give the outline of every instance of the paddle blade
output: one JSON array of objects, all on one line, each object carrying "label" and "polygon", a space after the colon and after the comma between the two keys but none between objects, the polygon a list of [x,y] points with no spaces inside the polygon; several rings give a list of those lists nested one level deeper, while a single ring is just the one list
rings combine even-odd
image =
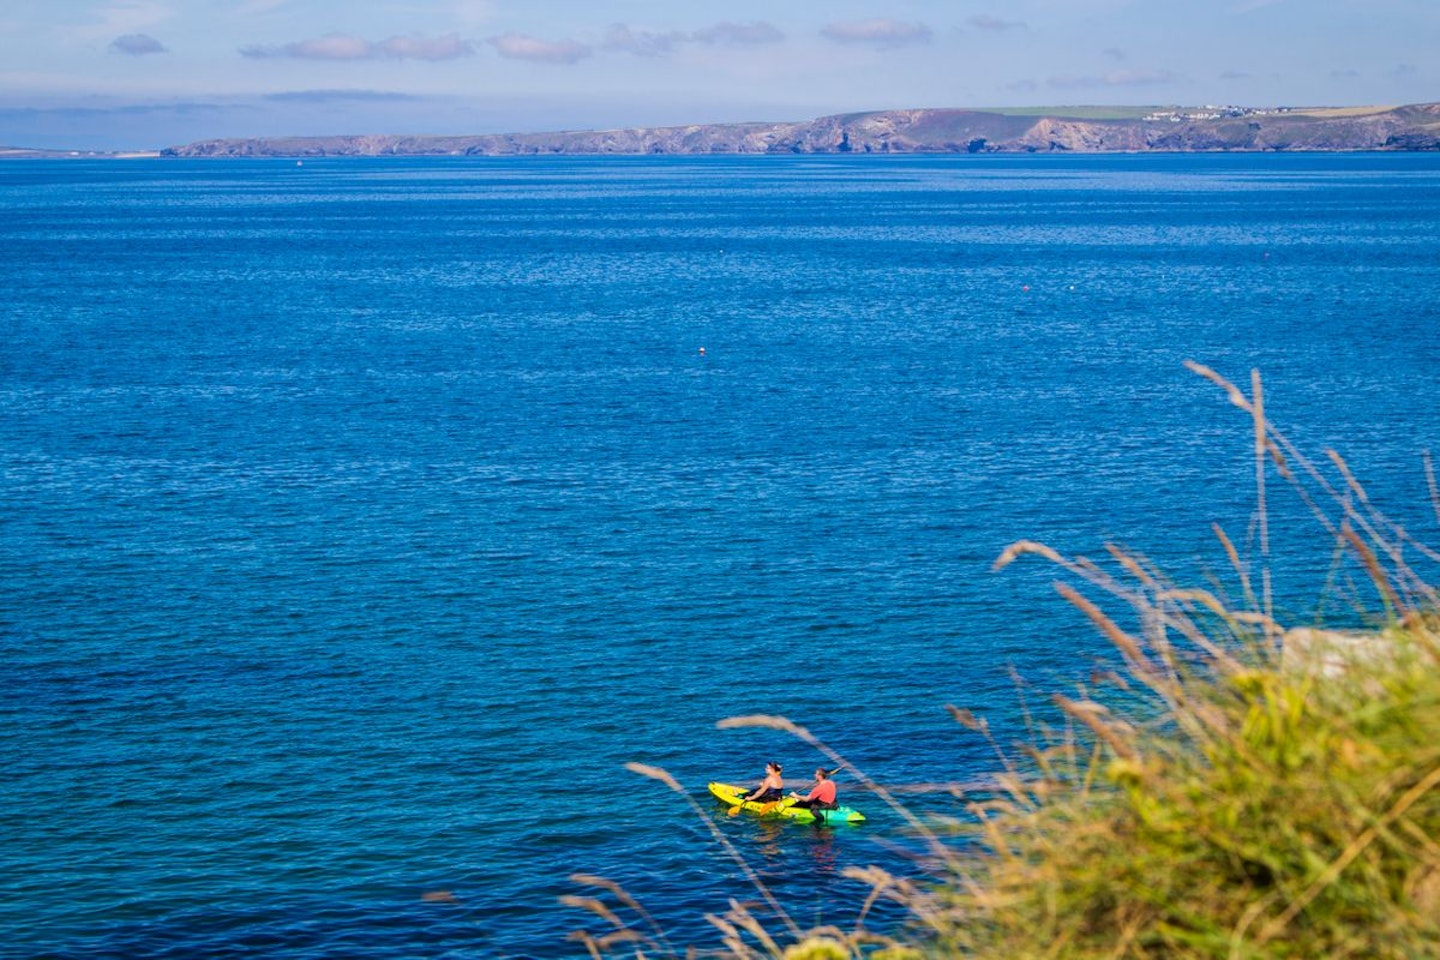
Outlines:
[{"label": "paddle blade", "polygon": [[742,808],[743,804],[738,804],[727,808],[727,816],[734,816],[738,815]]},{"label": "paddle blade", "polygon": [[774,811],[779,808],[785,808],[790,806],[795,801],[791,798],[783,798],[783,799],[770,802],[763,805],[756,811],[758,815],[764,816]]}]

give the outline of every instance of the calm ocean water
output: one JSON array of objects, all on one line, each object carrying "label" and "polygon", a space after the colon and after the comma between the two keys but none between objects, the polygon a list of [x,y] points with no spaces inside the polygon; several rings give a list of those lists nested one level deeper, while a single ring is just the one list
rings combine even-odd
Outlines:
[{"label": "calm ocean water", "polygon": [[[1062,158],[720,158],[186,162],[7,162],[0,166],[0,857],[0,955],[80,958],[576,956],[564,935],[590,919],[557,903],[577,870],[620,880],[682,943],[715,943],[702,915],[750,892],[683,798],[623,770],[626,760],[666,766],[708,811],[707,779],[756,778],[772,756],[800,779],[819,758],[779,732],[715,730],[717,719],[753,711],[789,715],[884,784],[968,780],[992,768],[987,748],[946,718],[946,702],[984,711],[1006,741],[1023,737],[1013,668],[1042,694],[1082,679],[1105,648],[1050,590],[1054,572],[1039,561],[991,574],[995,555],[1022,536],[1093,556],[1110,540],[1130,544],[1186,580],[1222,570],[1211,522],[1243,541],[1254,505],[1244,417],[1180,364],[1192,357],[1237,380],[1261,368],[1272,414],[1314,454],[1333,443],[1350,457],[1378,500],[1434,542],[1420,451],[1440,448],[1440,156],[1276,156]],[[850,920],[856,887],[840,871],[874,861],[905,872],[901,822],[853,787],[870,824],[832,831],[717,818],[803,924]],[[1330,554],[1298,503],[1274,497],[1282,596],[1294,622],[1311,620]]]}]

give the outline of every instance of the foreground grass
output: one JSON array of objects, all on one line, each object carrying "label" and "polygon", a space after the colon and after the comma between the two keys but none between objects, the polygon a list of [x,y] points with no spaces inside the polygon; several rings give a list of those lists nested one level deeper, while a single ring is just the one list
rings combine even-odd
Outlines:
[{"label": "foreground grass", "polygon": [[955,877],[916,910],[934,934],[934,953],[982,957],[1420,957],[1440,947],[1440,673],[1433,629],[1421,623],[1385,634],[1390,647],[1381,662],[1356,652],[1333,654],[1322,674],[1269,660],[1187,677],[1165,667],[1163,658],[1133,664],[1144,681],[1162,689],[1169,709],[1152,725],[1140,726],[1115,716],[1093,698],[1059,701],[1085,734],[1068,732],[1036,756],[1039,778],[1009,777],[1007,795],[977,807],[987,842],[985,855],[954,865]]},{"label": "foreground grass", "polygon": [[[1338,455],[1324,472],[1303,457],[1265,418],[1258,376],[1249,394],[1194,364],[1252,418],[1255,435],[1259,557],[1246,564],[1222,529],[1215,533],[1234,567],[1241,600],[1229,604],[1208,591],[1176,588],[1139,556],[1112,547],[1104,563],[1067,558],[1038,543],[1016,543],[996,565],[1041,556],[1067,575],[1056,589],[1113,643],[1120,667],[1069,696],[1054,696],[1055,718],[1019,760],[1005,759],[992,792],[969,799],[970,821],[960,826],[981,841],[960,852],[942,836],[944,825],[920,821],[873,782],[872,787],[928,843],[941,875],[919,882],[873,869],[851,873],[872,885],[871,901],[885,897],[907,905],[915,923],[897,938],[872,935],[861,922],[852,930],[801,931],[753,874],[766,906],[760,915],[733,901],[727,914],[714,916],[729,956],[824,960],[853,957],[1098,958],[1410,958],[1440,955],[1440,599],[1408,563],[1411,556],[1440,559],[1376,512]],[[1267,475],[1287,479],[1349,559],[1354,606],[1368,593],[1379,613],[1362,634],[1284,629],[1271,612],[1265,503]],[[671,946],[606,911],[615,928],[606,936],[578,935],[596,958],[613,949],[673,953]],[[721,727],[768,726],[787,730],[867,780],[810,733],[779,716],[723,720]],[[956,721],[989,738],[985,720],[952,707]],[[689,795],[662,770],[635,768]]]}]

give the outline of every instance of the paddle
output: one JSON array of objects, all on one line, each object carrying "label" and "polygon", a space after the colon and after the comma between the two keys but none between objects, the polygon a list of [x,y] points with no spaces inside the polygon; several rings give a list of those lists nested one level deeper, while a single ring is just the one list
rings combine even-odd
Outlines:
[{"label": "paddle", "polygon": [[[757,814],[762,816],[769,812],[778,805],[792,800],[792,798],[781,798],[781,799],[768,802],[764,804],[756,810]],[[727,809],[727,814],[731,816],[737,815],[743,808],[746,802],[754,802],[745,800],[742,795],[741,802]]]},{"label": "paddle", "polygon": [[[793,796],[789,796],[763,805],[756,811],[757,815],[764,816],[778,808],[787,808],[797,802],[800,798]],[[837,767],[828,771],[828,774],[831,778],[843,768]]]},{"label": "paddle", "polygon": [[[760,806],[755,812],[760,816],[766,815],[782,805],[787,807],[795,802],[799,798],[793,797],[786,797],[778,800],[768,802]],[[740,803],[727,808],[727,815],[735,816],[742,810],[746,802],[742,793]],[[842,767],[837,767],[828,771],[828,775],[832,777],[840,771]]]},{"label": "paddle", "polygon": [[764,816],[781,806],[788,806],[794,803],[797,798],[789,797],[769,802],[761,806],[756,812],[758,816]]},{"label": "paddle", "polygon": [[[810,810],[812,816],[818,824],[826,822],[823,815],[825,811],[812,808],[805,808]],[[827,771],[827,777],[832,778],[843,768],[837,767]],[[792,803],[797,802],[800,798],[792,796],[786,799]],[[760,812],[762,814],[767,811],[762,809]]]},{"label": "paddle", "polygon": [[738,815],[747,801],[745,798],[746,794],[742,792],[740,795],[741,798],[739,802],[727,810],[727,816],[733,816]]}]

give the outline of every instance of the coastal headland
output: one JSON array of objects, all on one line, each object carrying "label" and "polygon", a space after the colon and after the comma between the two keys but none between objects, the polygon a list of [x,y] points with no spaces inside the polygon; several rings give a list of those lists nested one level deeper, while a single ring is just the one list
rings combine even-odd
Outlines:
[{"label": "coastal headland", "polygon": [[0,147],[0,160],[11,159],[121,159],[154,158],[161,155],[158,150],[118,152],[114,151],[70,150],[15,147]]},{"label": "coastal headland", "polygon": [[1300,108],[1198,107],[1085,107],[1030,109],[904,109],[834,115],[806,121],[706,124],[602,130],[451,136],[365,135],[211,139],[165,148],[162,157],[250,157],[667,154],[1098,153],[1268,151],[1440,151],[1440,102],[1394,107]]}]

